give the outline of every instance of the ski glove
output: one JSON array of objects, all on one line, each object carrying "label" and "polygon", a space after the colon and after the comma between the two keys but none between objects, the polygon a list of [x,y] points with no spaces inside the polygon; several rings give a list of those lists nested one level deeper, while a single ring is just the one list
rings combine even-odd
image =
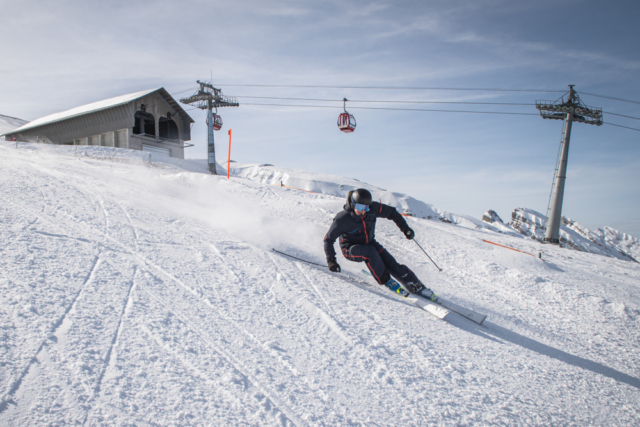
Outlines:
[{"label": "ski glove", "polygon": [[410,228],[408,228],[403,232],[406,238],[410,240],[414,238],[415,234],[415,232]]},{"label": "ski glove", "polygon": [[334,258],[327,260],[328,267],[330,271],[335,272],[340,272],[341,270],[341,269],[335,258]]}]

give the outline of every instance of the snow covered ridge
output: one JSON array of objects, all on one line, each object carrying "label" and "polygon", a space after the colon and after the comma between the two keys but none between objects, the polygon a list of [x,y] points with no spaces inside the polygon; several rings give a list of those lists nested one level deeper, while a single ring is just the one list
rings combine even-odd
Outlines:
[{"label": "snow covered ridge", "polygon": [[[469,216],[457,214],[442,210],[430,204],[423,202],[405,194],[386,190],[360,181],[356,179],[339,176],[276,167],[272,165],[261,165],[241,164],[233,162],[231,166],[231,176],[238,177],[266,184],[286,186],[310,192],[331,195],[345,200],[347,193],[358,188],[365,188],[372,192],[374,199],[388,205],[393,206],[401,213],[405,215],[423,219],[436,220],[475,229],[487,228],[483,222]],[[226,172],[226,164],[218,166]]]},{"label": "snow covered ridge", "polygon": [[[562,216],[560,231],[560,243],[580,251],[613,257],[620,259],[640,262],[640,240],[610,227],[599,228],[594,231],[589,230],[578,222]],[[513,235],[513,232],[518,232],[527,237],[541,242],[544,238],[546,230],[547,217],[537,211],[526,208],[517,208],[512,213],[512,221],[505,224],[495,211],[489,210],[483,216],[483,221],[500,232]]]}]

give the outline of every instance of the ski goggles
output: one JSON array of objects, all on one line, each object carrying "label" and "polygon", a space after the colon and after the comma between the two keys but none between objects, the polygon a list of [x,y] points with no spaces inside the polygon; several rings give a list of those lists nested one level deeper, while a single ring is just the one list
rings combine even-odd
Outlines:
[{"label": "ski goggles", "polygon": [[369,211],[369,207],[368,205],[356,203],[354,201],[354,209],[358,211],[363,211],[367,212]]}]

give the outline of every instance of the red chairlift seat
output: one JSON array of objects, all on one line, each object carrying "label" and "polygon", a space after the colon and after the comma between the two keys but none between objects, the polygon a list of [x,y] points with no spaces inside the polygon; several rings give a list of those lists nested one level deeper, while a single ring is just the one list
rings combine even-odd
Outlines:
[{"label": "red chairlift seat", "polygon": [[346,103],[347,99],[344,97],[344,112],[339,115],[337,122],[337,124],[340,130],[346,133],[350,133],[354,131],[356,127],[356,121],[353,115],[349,114],[346,110]]}]

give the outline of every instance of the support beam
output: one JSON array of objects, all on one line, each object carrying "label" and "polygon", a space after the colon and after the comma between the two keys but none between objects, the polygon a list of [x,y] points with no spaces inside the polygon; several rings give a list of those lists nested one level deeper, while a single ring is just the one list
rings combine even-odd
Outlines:
[{"label": "support beam", "polygon": [[559,244],[559,231],[561,222],[563,198],[566,176],[570,137],[573,119],[573,113],[569,111],[566,115],[564,136],[561,156],[557,175],[555,183],[551,209],[546,229],[544,241],[551,243]]},{"label": "support beam", "polygon": [[212,109],[213,107],[211,98],[207,102],[207,113],[208,121],[207,119],[208,131],[208,166],[209,170],[212,174],[217,175],[215,155],[214,133],[213,126],[213,116]]}]

